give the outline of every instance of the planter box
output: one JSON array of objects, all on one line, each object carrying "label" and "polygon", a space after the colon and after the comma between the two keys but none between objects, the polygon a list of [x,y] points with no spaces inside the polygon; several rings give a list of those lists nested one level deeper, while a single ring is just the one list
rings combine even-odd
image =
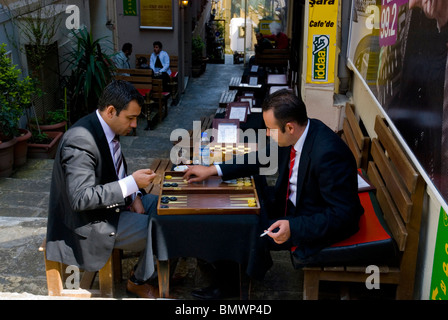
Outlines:
[{"label": "planter box", "polygon": [[44,132],[50,137],[54,139],[48,144],[42,144],[28,143],[28,158],[39,159],[54,159],[61,138],[64,132],[58,132]]},{"label": "planter box", "polygon": [[29,130],[23,129],[18,129],[21,134],[20,136],[16,137],[17,141],[17,142],[14,148],[14,167],[19,167],[25,164],[26,162],[28,150],[28,141],[31,137],[31,133]]},{"label": "planter box", "polygon": [[[45,124],[39,125],[39,127],[42,132],[51,132],[56,131],[61,132],[65,132],[65,127],[67,123],[68,122],[64,121],[59,123],[51,125],[47,125]],[[37,130],[37,125],[32,123],[31,125],[30,123],[30,128]]]},{"label": "planter box", "polygon": [[14,136],[14,138],[8,141],[0,143],[0,177],[8,177],[12,174],[13,170],[14,156],[14,147],[17,141],[17,140]]}]

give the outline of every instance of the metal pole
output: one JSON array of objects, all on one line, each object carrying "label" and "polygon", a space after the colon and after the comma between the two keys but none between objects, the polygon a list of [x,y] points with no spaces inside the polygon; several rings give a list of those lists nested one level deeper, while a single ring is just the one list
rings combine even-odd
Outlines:
[{"label": "metal pole", "polygon": [[245,12],[244,29],[244,48],[243,52],[244,56],[244,66],[246,66],[246,47],[247,29],[247,18],[248,0],[245,0]]}]

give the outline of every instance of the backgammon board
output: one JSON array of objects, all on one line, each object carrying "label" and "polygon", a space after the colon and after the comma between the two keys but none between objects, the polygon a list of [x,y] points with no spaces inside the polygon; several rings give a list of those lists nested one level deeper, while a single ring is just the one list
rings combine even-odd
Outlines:
[{"label": "backgammon board", "polygon": [[260,205],[253,178],[251,177],[242,178],[224,182],[219,176],[213,176],[204,181],[196,183],[187,183],[183,178],[184,172],[170,171],[166,171],[161,184],[158,202],[158,215],[165,215],[196,214],[259,214],[260,210]]}]

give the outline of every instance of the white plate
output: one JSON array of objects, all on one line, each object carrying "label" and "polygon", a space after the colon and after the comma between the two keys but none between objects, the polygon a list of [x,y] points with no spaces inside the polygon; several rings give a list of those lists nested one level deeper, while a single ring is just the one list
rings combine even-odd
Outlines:
[{"label": "white plate", "polygon": [[189,168],[185,165],[180,165],[182,166],[177,166],[172,170],[177,171],[185,171]]}]

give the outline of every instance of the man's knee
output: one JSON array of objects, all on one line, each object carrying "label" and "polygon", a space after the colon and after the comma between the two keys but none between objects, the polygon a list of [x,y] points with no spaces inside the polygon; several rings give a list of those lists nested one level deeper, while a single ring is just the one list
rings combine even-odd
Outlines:
[{"label": "man's knee", "polygon": [[146,213],[149,214],[155,213],[157,210],[157,208],[158,196],[153,194],[147,194],[142,197],[142,202]]}]

